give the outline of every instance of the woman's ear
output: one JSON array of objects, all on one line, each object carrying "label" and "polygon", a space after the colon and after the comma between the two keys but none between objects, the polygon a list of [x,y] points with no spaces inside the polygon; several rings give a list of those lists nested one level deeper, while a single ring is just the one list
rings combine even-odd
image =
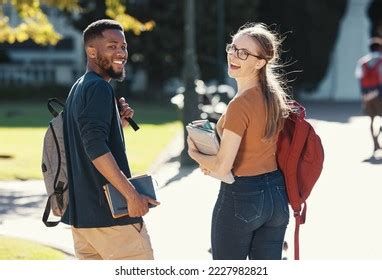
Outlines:
[{"label": "woman's ear", "polygon": [[266,62],[266,60],[264,59],[260,59],[256,64],[255,66],[257,70],[259,70],[265,66]]}]

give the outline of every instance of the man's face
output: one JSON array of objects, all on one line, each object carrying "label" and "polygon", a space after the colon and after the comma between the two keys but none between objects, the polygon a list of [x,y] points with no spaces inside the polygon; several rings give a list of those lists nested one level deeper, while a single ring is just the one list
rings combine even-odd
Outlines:
[{"label": "man's face", "polygon": [[105,78],[109,78],[116,79],[122,81],[125,77],[125,65],[128,57],[127,46],[125,39],[124,33],[122,31],[113,29],[102,31],[103,37],[97,39],[94,43],[94,47],[96,51],[95,63]]}]

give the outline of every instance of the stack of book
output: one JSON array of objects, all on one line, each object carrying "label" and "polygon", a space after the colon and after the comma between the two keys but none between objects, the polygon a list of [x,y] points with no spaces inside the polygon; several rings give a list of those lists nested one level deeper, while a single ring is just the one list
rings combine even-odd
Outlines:
[{"label": "stack of book", "polygon": [[[109,183],[103,186],[104,190],[113,218],[117,218],[128,215],[128,207],[126,198],[111,184]],[[132,184],[139,194],[147,196],[156,200],[156,196],[152,178],[150,175],[141,175],[133,178],[129,178],[130,183]],[[155,207],[155,205],[150,204],[149,207]]]},{"label": "stack of book", "polygon": [[[196,120],[186,126],[188,134],[196,146],[199,151],[200,152],[206,155],[215,155],[218,153],[220,144],[217,136],[209,121],[207,120]],[[209,175],[222,181],[231,184],[235,181],[232,172],[229,173],[222,177],[212,172]]]}]

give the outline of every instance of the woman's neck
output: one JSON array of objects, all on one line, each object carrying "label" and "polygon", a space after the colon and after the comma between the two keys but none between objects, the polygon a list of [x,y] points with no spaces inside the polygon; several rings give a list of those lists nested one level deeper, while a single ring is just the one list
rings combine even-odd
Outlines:
[{"label": "woman's neck", "polygon": [[238,89],[237,93],[238,97],[240,95],[247,90],[252,88],[256,87],[260,88],[260,82],[258,78],[259,77],[255,77],[251,79],[236,79]]}]

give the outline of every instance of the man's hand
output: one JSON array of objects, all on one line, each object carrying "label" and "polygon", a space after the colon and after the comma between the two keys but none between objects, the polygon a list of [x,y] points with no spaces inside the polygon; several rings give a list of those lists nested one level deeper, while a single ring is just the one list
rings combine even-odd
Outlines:
[{"label": "man's hand", "polygon": [[143,197],[149,205],[150,204],[157,206],[160,205],[160,204],[161,203],[156,200],[150,197],[143,195],[140,196]]},{"label": "man's hand", "polygon": [[139,217],[143,216],[148,213],[149,209],[149,204],[158,205],[160,205],[160,202],[156,201],[156,200],[144,195],[141,195],[136,192],[133,196],[128,199],[128,212],[130,217]]},{"label": "man's hand", "polygon": [[139,217],[143,216],[148,213],[149,210],[148,205],[147,199],[143,196],[139,195],[135,190],[135,194],[131,195],[130,196],[128,200],[128,213],[130,217]]},{"label": "man's hand", "polygon": [[128,118],[132,118],[134,114],[134,111],[125,100],[123,97],[119,99],[119,111],[122,123],[122,127],[124,127],[128,126],[128,122],[127,120]]}]

